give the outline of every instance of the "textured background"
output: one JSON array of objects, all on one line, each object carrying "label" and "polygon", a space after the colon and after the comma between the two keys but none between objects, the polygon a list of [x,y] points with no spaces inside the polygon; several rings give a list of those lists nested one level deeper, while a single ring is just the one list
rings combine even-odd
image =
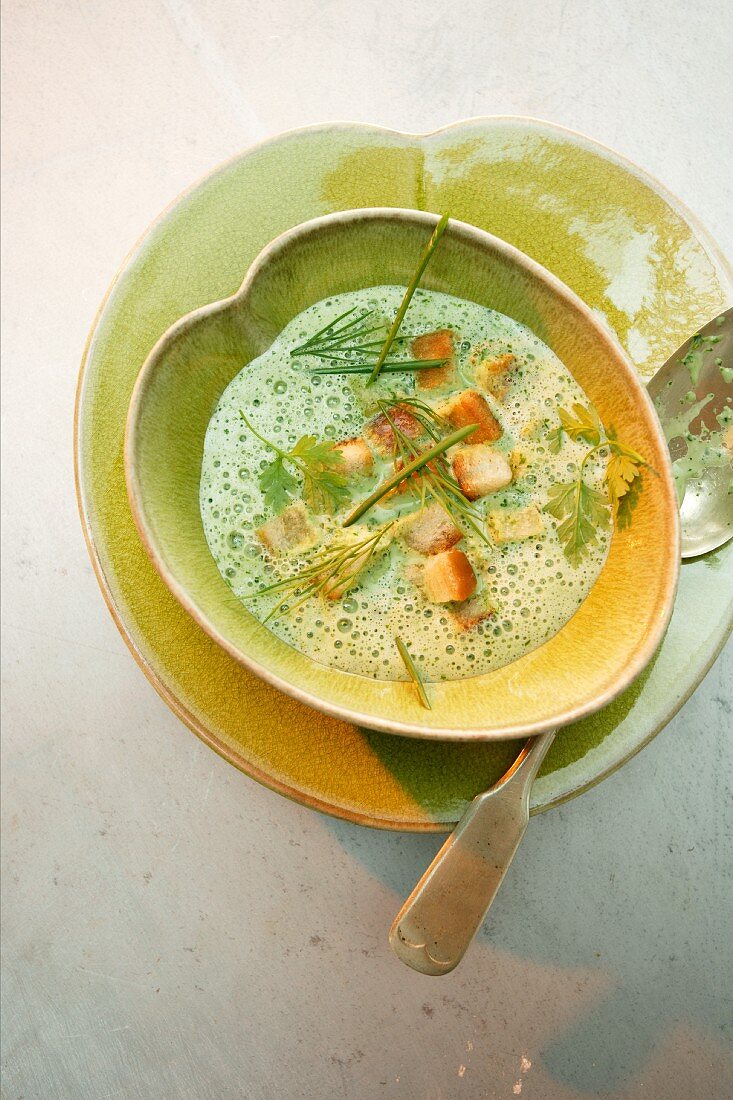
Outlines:
[{"label": "textured background", "polygon": [[162,207],[194,178],[252,141],[310,122],[341,117],[424,131],[474,113],[523,113],[570,125],[614,147],[656,175],[694,209],[729,256],[733,256],[731,115],[723,103],[733,61],[733,14],[723,2],[631,2],[384,2],[112,0],[6,0],[3,32],[4,112],[3,599],[4,1096],[11,1100],[104,1100],[108,1098],[399,1098],[587,1097],[689,1099],[733,1091],[729,990],[731,967],[731,648],[666,731],[625,769],[579,800],[536,820],[476,945],[460,970],[438,981],[412,974],[390,957],[385,934],[398,905],[438,846],[438,838],[380,834],[320,817],[254,785],[206,749],[170,714],[129,656],[102,602],[87,558],[75,510],[71,464],[71,415],[78,359],[98,302],[125,252]]}]

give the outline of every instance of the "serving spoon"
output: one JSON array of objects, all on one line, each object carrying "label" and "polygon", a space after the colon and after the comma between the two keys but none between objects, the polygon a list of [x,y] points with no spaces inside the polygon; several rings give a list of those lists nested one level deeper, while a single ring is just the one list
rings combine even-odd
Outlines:
[{"label": "serving spoon", "polygon": [[[437,976],[450,972],[460,962],[490,907],[529,823],[531,786],[556,734],[551,730],[528,740],[509,770],[493,787],[475,798],[402,907],[390,930],[390,944],[397,957],[416,971]],[[733,307],[712,320],[681,346],[647,384],[665,433],[680,494],[681,555],[684,560],[714,550],[733,537],[733,317]]]}]

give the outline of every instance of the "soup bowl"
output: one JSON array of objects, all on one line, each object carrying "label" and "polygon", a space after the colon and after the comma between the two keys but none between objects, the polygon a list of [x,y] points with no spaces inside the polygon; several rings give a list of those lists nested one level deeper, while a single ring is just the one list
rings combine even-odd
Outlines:
[{"label": "soup bowl", "polygon": [[373,285],[406,284],[438,216],[412,210],[376,208],[343,212],[308,221],[279,236],[258,255],[236,294],[184,316],[161,337],[142,366],[131,398],[125,437],[125,468],[129,499],[137,528],[152,562],[175,597],[212,638],[256,674],[297,699],[347,721],[393,733],[425,738],[468,740],[522,737],[568,724],[604,706],[628,686],[652,658],[670,619],[679,571],[679,521],[666,444],[652,404],[629,361],[600,318],[551,273],[505,242],[463,222],[451,220],[420,285],[490,307],[529,327],[566,365],[606,424],[649,463],[630,524],[614,531],[604,566],[585,600],[564,627],[545,643],[511,663],[488,673],[430,684],[431,710],[422,707],[415,691],[403,681],[380,680],[335,670],[304,655],[277,637],[238,601],[220,574],[205,538],[198,504],[204,437],[220,395],[235,375],[266,350],[291,318],[325,297]]}]

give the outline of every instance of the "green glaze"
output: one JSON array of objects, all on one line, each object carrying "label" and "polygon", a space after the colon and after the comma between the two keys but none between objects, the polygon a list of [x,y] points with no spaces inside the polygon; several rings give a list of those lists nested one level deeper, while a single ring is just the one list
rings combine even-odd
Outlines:
[{"label": "green glaze", "polygon": [[[639,282],[634,248],[615,232],[605,232],[609,189],[625,179],[626,206],[640,233],[663,237],[671,225],[679,259],[656,274],[640,310],[618,311],[619,334],[645,373],[656,367],[731,297],[730,274],[703,230],[653,181],[600,146],[552,126],[518,119],[488,119],[465,123],[422,140],[364,126],[326,126],[289,134],[238,156],[179,199],[149,231],[123,267],[96,323],[83,368],[78,406],[77,469],[85,527],[104,593],[130,646],[149,677],[177,714],[211,745],[256,778],[301,801],[336,814],[388,828],[441,829],[458,819],[467,801],[501,774],[516,753],[516,743],[461,745],[423,742],[366,731],[320,716],[246,672],[198,628],[171,595],[150,564],[132,522],[124,485],[122,438],[131,388],[146,354],[169,325],[187,311],[233,292],[254,256],[279,232],[308,218],[336,209],[373,204],[440,209],[451,194],[461,205],[451,211],[524,247],[604,313],[610,285],[629,286],[629,301]],[[732,605],[720,595],[730,589],[733,546],[683,566],[675,611],[662,647],[644,675],[606,710],[565,730],[557,738],[533,791],[533,809],[542,809],[574,795],[620,765],[660,729],[699,682],[730,629]],[[590,210],[607,251],[605,267],[589,259],[575,215]],[[550,174],[526,154],[540,142],[568,171]],[[506,161],[523,165],[523,174],[506,171]]]},{"label": "green glaze", "polygon": [[[587,183],[598,171],[599,150],[569,134],[563,138],[539,125],[518,127],[515,119],[486,124],[481,120],[461,126],[460,133],[452,128],[425,141],[419,184],[425,210],[443,210],[497,234],[543,264],[604,316],[646,378],[662,365],[676,339],[680,344],[703,318],[714,315],[722,300],[714,260],[691,235],[689,226],[663,195],[645,186],[626,163],[610,156],[603,161],[603,195]],[[326,178],[326,196],[335,207],[346,207],[354,193],[353,177],[360,171],[361,155],[357,151]]]},{"label": "green glaze", "polygon": [[[464,223],[451,221],[425,275],[423,291],[438,290],[495,311],[530,329],[561,362],[597,412],[658,474],[647,479],[629,526],[618,526],[592,587],[565,625],[540,645],[471,677],[434,682],[431,709],[427,714],[400,682],[317,662],[279,637],[244,608],[218,570],[205,538],[199,507],[202,456],[211,410],[230,381],[253,360],[253,393],[262,393],[256,364],[281,331],[309,306],[347,291],[392,284],[395,304],[437,216],[409,210],[375,209],[348,212],[306,222],[279,237],[253,262],[237,295],[194,312],[177,322],[158,343],[141,370],[130,404],[125,449],[127,485],[138,529],[158,570],[181,603],[221,646],[266,680],[331,715],[384,730],[418,737],[493,740],[554,729],[598,709],[627,685],[649,660],[671,614],[679,564],[678,517],[666,443],[649,401],[635,373],[589,309],[550,274],[504,242]],[[240,383],[236,407],[230,408],[221,432],[241,431],[247,391]],[[300,398],[304,420],[308,420],[304,396]],[[564,393],[569,383],[554,382]],[[358,507],[346,519],[358,518]]]}]

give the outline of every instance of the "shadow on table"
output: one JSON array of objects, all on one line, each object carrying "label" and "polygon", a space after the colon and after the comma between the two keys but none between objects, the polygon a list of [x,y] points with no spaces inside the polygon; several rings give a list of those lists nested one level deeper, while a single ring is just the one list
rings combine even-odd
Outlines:
[{"label": "shadow on table", "polygon": [[[710,916],[726,902],[714,846],[706,845],[704,832],[715,828],[712,810],[707,821],[700,809],[701,790],[714,785],[714,774],[703,773],[696,786],[680,773],[680,755],[658,750],[654,769],[638,769],[626,780],[590,793],[584,801],[567,805],[533,820],[523,846],[472,949],[474,973],[506,968],[506,954],[556,971],[559,1006],[568,982],[575,983],[579,971],[589,977],[591,988],[605,987],[577,1021],[560,1028],[541,1053],[545,1068],[567,1089],[608,1094],[624,1087],[648,1060],[663,1031],[679,1021],[691,1021],[720,1040],[720,1021],[726,1019],[724,977],[733,967],[731,944],[714,941],[722,923]],[[385,929],[443,841],[441,837],[371,832],[342,821],[323,821],[347,851],[394,892],[394,913],[387,914]],[[507,1014],[507,1006],[488,980],[481,1015]],[[694,706],[686,711],[685,728],[694,728]],[[532,990],[518,988],[517,998],[531,1001]],[[609,820],[609,796],[612,792],[618,810]],[[589,824],[588,806],[594,799],[598,812]],[[650,782],[662,796],[647,797]]]},{"label": "shadow on table", "polygon": [[[447,823],[457,820],[474,797],[494,784],[507,770],[521,749],[524,740],[497,742],[467,743],[424,741],[363,729],[362,733],[371,750],[427,814]],[[626,718],[642,691],[656,661],[656,654],[644,673],[624,692],[603,710],[559,731],[540,772],[545,775],[575,763],[609,736]]]}]

